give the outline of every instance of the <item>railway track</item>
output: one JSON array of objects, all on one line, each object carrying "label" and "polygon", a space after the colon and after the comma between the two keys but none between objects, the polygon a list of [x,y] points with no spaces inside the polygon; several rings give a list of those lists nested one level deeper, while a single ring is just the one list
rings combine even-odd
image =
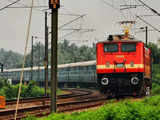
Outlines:
[{"label": "railway track", "polygon": [[[80,90],[72,91],[75,89],[63,89],[65,90],[69,93],[57,96],[57,99],[64,99],[74,97],[82,96],[83,95],[87,95],[91,93],[85,90]],[[20,105],[23,104],[28,103],[32,103],[36,102],[37,104],[37,101],[42,102],[51,100],[50,99],[49,95],[48,97],[43,96],[43,97],[30,98],[20,99],[19,103]],[[16,104],[16,100],[7,100],[6,103],[7,107],[11,105],[15,105]]]},{"label": "railway track", "polygon": [[[72,93],[64,95],[62,95],[57,97],[57,104],[58,112],[65,112],[78,110],[96,106],[101,105],[104,103],[107,98],[106,96],[102,95],[98,92],[94,90],[87,90],[73,89],[68,90]],[[48,97],[43,97],[43,98],[25,99],[20,101],[18,112],[18,120],[27,116],[27,114],[38,116],[42,116],[47,115],[50,113],[50,98]],[[16,101],[8,101],[7,104],[7,108],[4,110],[0,110],[0,120],[12,120],[14,117],[15,109],[15,105]]]}]

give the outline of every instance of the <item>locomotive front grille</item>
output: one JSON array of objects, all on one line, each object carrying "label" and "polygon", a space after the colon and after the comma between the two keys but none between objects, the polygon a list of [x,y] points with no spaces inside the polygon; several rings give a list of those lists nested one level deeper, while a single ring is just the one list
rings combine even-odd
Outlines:
[{"label": "locomotive front grille", "polygon": [[133,95],[133,93],[138,93],[138,91],[140,91],[141,86],[142,82],[141,75],[139,74],[137,74],[138,78],[140,79],[138,83],[139,84],[133,85],[135,84],[131,83],[131,77],[132,79],[133,75],[137,75],[135,74],[110,74],[105,76],[109,78],[109,80],[108,85],[104,87],[106,87],[106,91],[113,94],[126,95]]}]

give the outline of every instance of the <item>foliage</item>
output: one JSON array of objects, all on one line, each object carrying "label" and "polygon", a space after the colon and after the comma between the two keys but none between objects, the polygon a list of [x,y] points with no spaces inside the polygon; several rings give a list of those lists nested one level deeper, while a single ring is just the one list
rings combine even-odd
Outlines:
[{"label": "foliage", "polygon": [[8,86],[9,84],[7,80],[2,78],[0,78],[0,88],[2,88],[4,86]]},{"label": "foliage", "polygon": [[[42,88],[38,86],[37,85],[35,81],[30,81],[28,85],[22,85],[21,94],[21,98],[37,97],[44,96],[45,93],[44,88]],[[0,84],[2,83],[2,87],[0,87],[0,96],[5,96],[7,100],[14,99],[16,99],[18,94],[19,86],[19,84],[15,85],[11,85],[6,82],[6,80],[0,79]],[[63,93],[62,92],[59,88],[57,91],[58,96],[59,95]],[[50,90],[48,88],[47,93],[50,94]],[[5,82],[2,82],[3,80]]]},{"label": "foliage", "polygon": [[152,95],[160,95],[160,85],[156,84],[157,83],[153,83],[152,86]]},{"label": "foliage", "polygon": [[2,48],[0,50],[0,61],[3,65],[4,63],[4,68],[6,69],[7,67],[7,69],[11,68],[15,68],[20,67],[23,55],[20,54],[12,51],[7,51]]},{"label": "foliage", "polygon": [[142,100],[136,101],[135,102],[128,100],[121,101],[117,103],[118,102],[113,101],[101,107],[96,110],[89,110],[82,112],[76,112],[69,114],[59,113],[61,114],[52,114],[47,117],[41,118],[30,117],[23,120],[159,120],[160,118],[160,107],[159,109],[160,101],[160,96],[152,96],[154,97],[149,97]]},{"label": "foliage", "polygon": [[[37,65],[42,66],[43,66],[44,62],[44,58],[45,52],[44,54],[45,50],[45,47],[42,43],[38,42],[39,43],[36,42],[33,46],[33,66],[39,66]],[[30,67],[31,65],[31,52],[27,55],[26,60],[25,68],[26,67]]]},{"label": "foliage", "polygon": [[153,64],[153,68],[152,77],[153,83],[159,84],[160,86],[160,65],[158,64]]},{"label": "foliage", "polygon": [[[93,44],[93,47],[89,47],[84,45],[79,47],[75,44],[74,43],[70,44],[69,41],[66,40],[65,39],[63,43],[59,43],[58,46],[58,64],[63,64],[77,62],[93,60],[97,59],[96,58],[96,46],[97,45]],[[37,43],[33,46],[33,66],[39,66],[37,65],[43,66],[44,62],[44,45],[40,43],[41,44]],[[25,67],[30,67],[31,65],[31,54],[30,52],[27,56],[27,58],[26,62]],[[50,48],[48,53],[49,55],[49,65],[50,63],[51,49],[50,51]]]},{"label": "foliage", "polygon": [[153,63],[155,64],[159,64],[160,63],[159,58],[160,60],[160,50],[157,45],[153,43],[149,43],[148,47],[151,49],[152,53]]},{"label": "foliage", "polygon": [[[84,46],[86,45],[80,46],[78,46],[75,44],[74,43],[70,44],[69,41],[65,40],[63,43],[59,43],[58,46],[58,64],[63,64],[77,62],[93,60],[97,59],[96,58],[96,46],[94,43],[92,47]],[[0,49],[0,62],[4,64],[4,68],[6,69],[13,68],[19,68],[21,67],[23,55],[16,53],[12,51],[7,51],[3,49]],[[44,58],[45,46],[41,43],[35,43],[33,46],[33,66],[39,66],[37,65],[43,66],[44,64]],[[25,67],[30,67],[31,65],[31,52],[27,54],[26,60]],[[49,64],[50,62],[51,51],[49,48]]]},{"label": "foliage", "polygon": [[153,68],[152,77],[152,95],[155,95],[160,94],[160,65],[158,64],[153,64]]},{"label": "foliage", "polygon": [[[21,96],[21,98],[33,97],[37,97],[45,95],[44,94],[44,89],[37,86],[37,84],[36,86],[34,82],[30,82],[32,83],[29,83],[29,85],[22,85]],[[5,86],[1,88],[0,89],[0,94],[6,97],[7,100],[12,99],[16,99],[18,94],[19,84],[15,85],[11,85]]]},{"label": "foliage", "polygon": [[79,47],[75,44],[73,43],[71,44],[66,40],[65,39],[63,43],[59,43],[58,56],[58,61],[59,63],[57,64],[63,64],[77,62],[85,61],[94,60],[96,59],[96,46],[94,43],[92,47],[89,47],[84,45]]}]

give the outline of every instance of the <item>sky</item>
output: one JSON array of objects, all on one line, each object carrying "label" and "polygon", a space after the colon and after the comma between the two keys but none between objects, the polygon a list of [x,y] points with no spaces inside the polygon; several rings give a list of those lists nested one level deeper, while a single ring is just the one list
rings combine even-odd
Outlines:
[{"label": "sky", "polygon": [[[136,8],[121,10],[120,9],[125,8],[119,5],[142,5],[136,0],[61,0],[61,7],[59,10],[59,26],[60,26],[78,17],[77,16],[65,15],[68,14],[85,15],[85,16],[59,30],[59,43],[65,39],[69,40],[72,43],[79,45],[85,44],[86,45],[90,45],[94,42],[105,40],[107,35],[112,34],[117,34],[122,33],[122,27],[119,23],[119,21],[128,20],[132,20],[136,21],[136,24],[132,26],[132,30],[131,34],[135,35],[137,39],[145,41],[145,33],[140,31],[139,27],[143,27],[147,26],[135,16],[146,15],[156,15],[148,9],[143,6],[139,6]],[[0,11],[0,27],[1,25],[0,34],[1,32],[0,39],[0,48],[3,48],[7,50],[11,50],[23,54],[24,52],[24,48],[26,39],[26,35],[27,27],[29,20],[29,15],[30,9],[18,8],[7,8]],[[31,36],[38,36],[38,38],[34,40],[34,44],[39,41],[44,43],[44,11],[48,9],[48,0],[34,0],[34,6],[45,6],[47,7],[34,8],[33,13],[28,48],[28,53],[31,49]],[[160,16],[151,16],[149,17],[141,17],[145,20],[151,24],[158,29],[160,29],[159,20],[160,22]],[[146,4],[153,8],[157,11],[160,12],[159,6],[160,2],[159,0],[143,0]],[[160,32],[153,31],[149,31],[149,41],[156,43],[160,36]],[[22,0],[11,7],[20,6],[31,6],[31,0]],[[89,29],[94,30],[89,32],[79,31],[73,33],[73,34],[64,37],[64,35],[73,31],[65,29]],[[0,8],[1,8],[13,2],[17,0],[0,0]],[[48,26],[50,27],[51,21],[50,14],[48,14]],[[148,26],[150,30],[152,30],[152,28]]]}]

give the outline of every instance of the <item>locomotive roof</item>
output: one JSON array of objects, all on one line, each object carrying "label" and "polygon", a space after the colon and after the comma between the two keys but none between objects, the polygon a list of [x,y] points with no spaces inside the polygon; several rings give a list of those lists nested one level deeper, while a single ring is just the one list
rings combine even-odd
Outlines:
[{"label": "locomotive roof", "polygon": [[143,41],[133,40],[116,40],[110,41],[106,40],[108,41],[102,41],[97,43],[120,43],[118,42],[127,43],[134,43],[141,42]]}]

